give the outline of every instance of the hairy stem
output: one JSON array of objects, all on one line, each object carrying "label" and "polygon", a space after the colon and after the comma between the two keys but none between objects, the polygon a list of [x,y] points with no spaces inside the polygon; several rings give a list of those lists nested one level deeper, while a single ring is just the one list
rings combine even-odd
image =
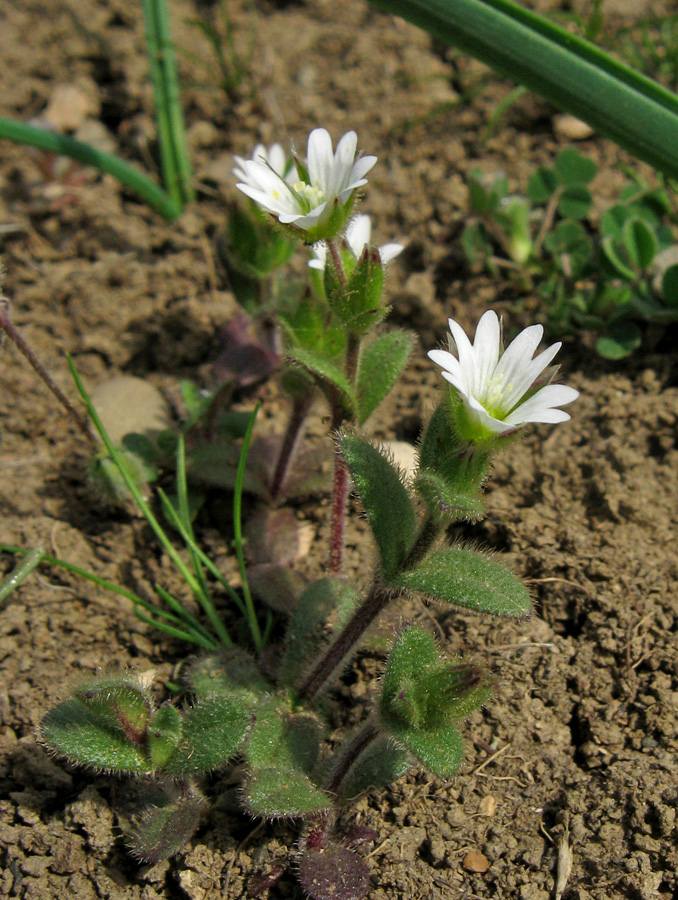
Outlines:
[{"label": "hairy stem", "polygon": [[335,760],[333,761],[331,770],[324,787],[328,793],[337,795],[345,778],[353,765],[370,743],[378,737],[380,730],[374,718],[370,718],[357,733],[352,736],[345,744],[341,746]]},{"label": "hairy stem", "polygon": [[302,683],[298,692],[303,699],[310,700],[321,690],[334,673],[344,662],[351,651],[369,627],[394,598],[402,595],[402,589],[390,589],[386,586],[375,584],[368,595],[341,632]]},{"label": "hairy stem", "polygon": [[[341,667],[367,630],[392,601],[402,596],[405,590],[375,581],[370,592],[341,631],[336,639],[327,649],[324,654],[299,687],[299,695],[309,701],[320,692],[337,669]],[[427,517],[421,524],[418,535],[409,553],[400,568],[401,572],[411,570],[427,555],[440,533],[440,525],[431,517]]]},{"label": "hairy stem", "polygon": [[294,397],[292,411],[282,443],[278,459],[271,483],[271,497],[275,500],[279,495],[283,487],[295,449],[302,434],[302,429],[311,406],[313,398],[313,394],[309,391],[303,394]]},{"label": "hairy stem", "polygon": [[335,575],[340,574],[343,559],[344,537],[344,531],[348,490],[348,469],[341,453],[337,449],[333,484],[329,566],[330,574]]},{"label": "hairy stem", "polygon": [[49,374],[25,339],[11,321],[8,314],[9,302],[6,297],[0,297],[0,327],[11,340],[28,361],[37,374],[73,420],[79,429],[86,437],[90,443],[97,444],[91,432],[86,418],[74,407]]}]

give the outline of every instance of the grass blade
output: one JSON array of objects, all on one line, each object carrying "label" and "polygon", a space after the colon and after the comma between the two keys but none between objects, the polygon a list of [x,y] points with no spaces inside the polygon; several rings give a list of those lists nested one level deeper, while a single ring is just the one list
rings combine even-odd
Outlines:
[{"label": "grass blade", "polygon": [[670,177],[678,178],[678,97],[657,83],[641,75],[583,39],[508,0],[370,0],[379,8],[402,17],[431,33],[434,37],[472,55],[499,72],[587,122],[597,131]]}]

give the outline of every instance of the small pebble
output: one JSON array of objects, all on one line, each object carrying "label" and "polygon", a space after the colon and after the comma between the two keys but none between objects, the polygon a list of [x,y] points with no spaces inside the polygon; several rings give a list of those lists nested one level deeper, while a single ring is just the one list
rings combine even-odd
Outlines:
[{"label": "small pebble", "polygon": [[55,87],[47,107],[43,115],[57,131],[74,131],[84,122],[91,110],[92,105],[86,93],[80,88],[73,84],[65,84]]},{"label": "small pebble", "polygon": [[570,114],[562,114],[554,117],[553,122],[554,131],[557,137],[562,140],[584,140],[592,136],[594,132],[592,128],[585,122]]},{"label": "small pebble", "polygon": [[497,800],[493,795],[489,794],[482,798],[479,804],[478,811],[479,815],[489,817],[494,816],[497,805]]},{"label": "small pebble", "polygon": [[159,432],[171,427],[171,417],[168,407],[162,395],[152,384],[134,376],[118,376],[96,386],[90,393],[92,402],[114,444],[120,444],[125,434],[138,433],[152,439]]},{"label": "small pebble", "polygon": [[467,871],[475,873],[485,873],[489,868],[489,862],[486,856],[482,853],[478,851],[469,851],[464,858],[462,864]]}]

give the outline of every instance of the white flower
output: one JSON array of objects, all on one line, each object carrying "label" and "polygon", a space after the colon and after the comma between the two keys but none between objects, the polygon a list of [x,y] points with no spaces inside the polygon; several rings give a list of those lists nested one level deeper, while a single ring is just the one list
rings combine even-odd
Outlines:
[{"label": "white flower", "polygon": [[558,368],[547,368],[561,347],[560,342],[554,344],[532,359],[543,335],[543,327],[536,324],[523,330],[504,352],[501,325],[495,311],[487,311],[480,319],[472,346],[460,325],[450,318],[449,325],[458,356],[444,350],[433,350],[427,355],[444,370],[442,374],[458,392],[471,421],[485,433],[501,434],[511,431],[528,422],[556,423],[568,420],[570,415],[557,407],[571,403],[578,397],[578,391],[568,386],[550,383]]},{"label": "white flower", "polygon": [[302,174],[296,168],[297,180],[286,179],[268,163],[254,159],[241,161],[242,181],[236,186],[259,205],[262,209],[275,215],[282,224],[288,224],[304,230],[318,229],[329,221],[337,206],[348,214],[355,190],[366,183],[365,175],[376,164],[376,156],[356,157],[357,134],[350,131],[341,138],[334,153],[329,133],[324,129],[316,129],[309,134],[308,145],[307,173]]},{"label": "white flower", "polygon": [[251,187],[256,188],[257,184],[247,172],[247,163],[253,161],[259,163],[289,183],[295,183],[299,177],[295,166],[292,160],[288,158],[282,145],[274,142],[268,149],[262,144],[258,144],[255,148],[249,161],[240,156],[234,155],[236,166],[232,169],[233,173],[240,181],[250,185]]},{"label": "white flower", "polygon": [[[357,215],[347,226],[344,236],[355,258],[359,259],[365,247],[369,245],[371,234],[371,221],[369,215]],[[324,270],[327,252],[325,242],[319,242],[313,246],[312,250],[314,257],[308,264],[310,268]],[[388,263],[401,253],[404,247],[396,243],[390,243],[377,248],[383,266]]]}]

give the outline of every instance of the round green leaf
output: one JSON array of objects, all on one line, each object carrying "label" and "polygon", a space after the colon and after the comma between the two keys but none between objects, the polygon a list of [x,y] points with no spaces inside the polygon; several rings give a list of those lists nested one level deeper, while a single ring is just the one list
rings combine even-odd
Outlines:
[{"label": "round green leaf", "polygon": [[527,190],[527,194],[530,201],[535,204],[545,204],[555,192],[558,186],[558,180],[553,169],[545,167],[541,167],[531,175],[528,183]]},{"label": "round green leaf", "polygon": [[627,207],[618,204],[611,207],[602,214],[599,225],[599,231],[604,237],[608,237],[616,241],[621,241],[623,225],[631,215]]},{"label": "round green leaf", "polygon": [[640,218],[635,217],[628,220],[623,226],[623,242],[630,261],[634,267],[642,271],[646,271],[653,261],[658,249],[658,242],[652,229]]},{"label": "round green leaf", "polygon": [[561,185],[567,186],[588,184],[595,175],[597,170],[596,164],[590,159],[582,155],[573,148],[566,148],[558,154],[554,166],[556,176]]},{"label": "round green leaf", "polygon": [[601,245],[604,255],[607,260],[616,274],[627,280],[632,281],[636,278],[636,273],[624,257],[625,246],[614,241],[612,237],[605,237]]},{"label": "round green leaf", "polygon": [[592,197],[590,192],[583,184],[575,184],[565,188],[558,201],[558,211],[563,218],[578,219],[585,219],[590,210],[592,202]]},{"label": "round green leaf", "polygon": [[674,264],[666,269],[662,278],[662,296],[665,304],[670,307],[674,308],[678,308],[678,264]]},{"label": "round green leaf", "polygon": [[593,245],[581,224],[571,220],[566,220],[559,223],[555,229],[547,235],[544,241],[544,246],[551,254],[559,259],[561,268],[567,268],[569,274],[575,278],[581,274],[593,253]]},{"label": "round green leaf", "polygon": [[624,358],[638,348],[641,342],[641,331],[635,323],[628,321],[617,323],[607,334],[600,337],[596,343],[596,349],[601,357],[611,360],[618,360]]}]

